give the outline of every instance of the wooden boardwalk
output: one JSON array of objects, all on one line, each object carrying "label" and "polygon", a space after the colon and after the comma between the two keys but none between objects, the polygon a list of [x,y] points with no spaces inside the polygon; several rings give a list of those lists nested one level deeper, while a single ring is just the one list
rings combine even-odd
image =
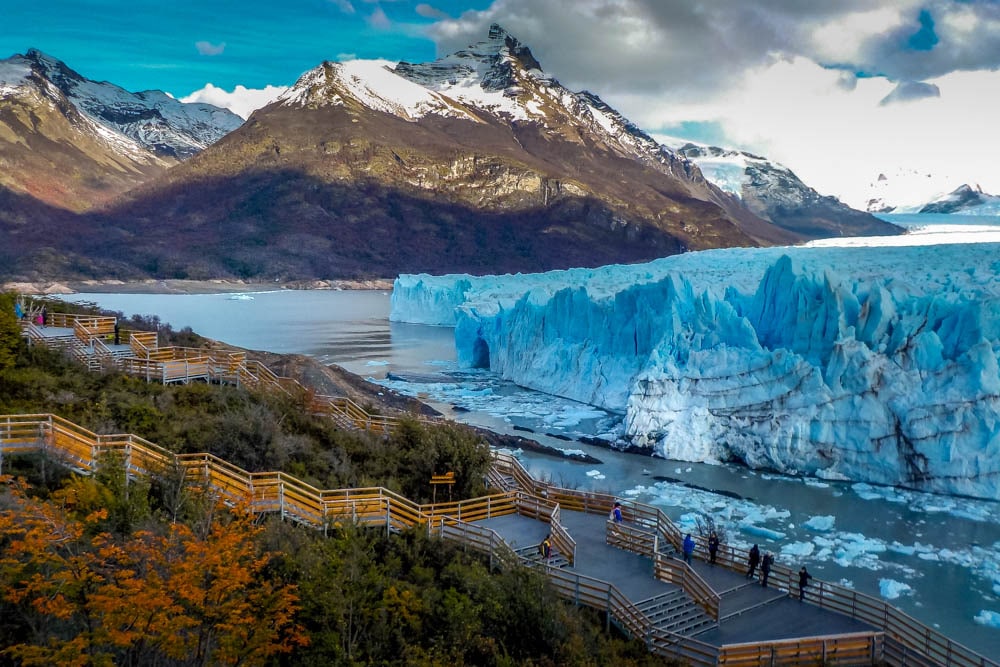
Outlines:
[{"label": "wooden boardwalk", "polygon": [[[0,416],[0,456],[42,450],[61,456],[67,465],[84,473],[93,470],[102,451],[121,451],[130,475],[145,475],[164,465],[177,465],[193,478],[209,484],[221,498],[257,514],[272,513],[323,530],[343,520],[383,526],[390,531],[423,526],[432,535],[461,542],[488,555],[491,565],[506,567],[522,563],[542,568],[559,595],[604,611],[609,623],[644,641],[651,651],[699,665],[756,665],[801,664],[858,665],[1000,667],[1000,663],[980,655],[925,626],[884,601],[829,582],[813,579],[804,603],[797,601],[797,577],[790,569],[776,564],[768,589],[742,577],[744,555],[722,545],[717,566],[708,565],[704,539],[698,537],[694,563],[690,567],[674,556],[683,535],[658,508],[629,501],[624,524],[606,521],[615,497],[560,488],[532,478],[513,456],[497,453],[487,481],[500,492],[482,498],[418,506],[384,488],[318,490],[282,472],[248,473],[208,454],[179,456],[132,435],[99,436],[53,415]],[[251,389],[307,396],[309,392],[293,379],[279,377],[258,362],[247,362],[243,353],[157,347],[155,332],[116,332],[114,318],[57,314],[49,326],[21,325],[27,340],[62,350],[94,371],[111,367],[157,382],[201,380],[233,383]],[[343,427],[387,434],[399,423],[395,418],[368,414],[348,399],[312,395],[308,409],[330,417]],[[539,556],[536,545],[550,533],[556,554],[546,561]],[[128,339],[129,345],[110,344],[111,333]]]},{"label": "wooden boardwalk", "polygon": [[[875,627],[849,617],[799,602],[796,591],[772,586],[763,589],[758,580],[747,581],[744,575],[726,568],[695,559],[692,566],[722,599],[719,622],[698,626],[689,635],[714,646],[876,631]],[[652,558],[613,547],[605,543],[606,519],[599,515],[562,510],[561,521],[576,541],[577,551],[572,571],[611,583],[638,607],[648,600],[673,593],[683,593],[682,587],[655,579]],[[507,515],[476,522],[497,532],[515,550],[529,549],[530,555],[549,532],[549,524],[520,515]]]}]

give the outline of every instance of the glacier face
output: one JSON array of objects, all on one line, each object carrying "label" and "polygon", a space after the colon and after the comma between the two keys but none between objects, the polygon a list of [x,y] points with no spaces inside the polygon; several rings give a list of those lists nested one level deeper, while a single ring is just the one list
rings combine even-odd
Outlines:
[{"label": "glacier face", "polygon": [[488,368],[521,385],[624,413],[624,439],[667,458],[693,461],[740,460],[752,467],[913,487],[933,491],[1000,499],[1000,244],[954,246],[732,249],[690,253],[641,264],[512,276],[400,276],[393,291],[392,320],[454,326],[459,362]]}]

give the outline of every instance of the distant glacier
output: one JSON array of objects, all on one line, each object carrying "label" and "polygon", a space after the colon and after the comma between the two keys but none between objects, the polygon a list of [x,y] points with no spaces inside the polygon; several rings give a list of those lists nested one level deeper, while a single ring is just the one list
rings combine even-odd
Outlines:
[{"label": "distant glacier", "polygon": [[400,275],[392,292],[392,320],[454,327],[459,363],[487,368],[520,385],[624,413],[624,442],[645,447],[666,458],[691,461],[740,461],[753,468],[910,487],[1000,500],[1000,243],[903,247],[810,247],[718,250],[678,255],[649,263],[509,276]]}]

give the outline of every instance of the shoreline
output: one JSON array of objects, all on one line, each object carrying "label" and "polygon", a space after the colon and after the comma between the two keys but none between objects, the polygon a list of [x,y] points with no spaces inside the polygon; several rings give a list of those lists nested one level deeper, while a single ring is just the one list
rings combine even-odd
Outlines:
[{"label": "shoreline", "polygon": [[138,281],[107,280],[57,281],[12,281],[0,284],[0,291],[11,291],[34,296],[87,293],[162,294],[199,294],[244,293],[290,290],[373,290],[392,291],[394,278],[378,278],[365,280],[316,280],[277,282],[249,281],[224,279],[198,280],[168,279],[164,280],[150,279]]}]

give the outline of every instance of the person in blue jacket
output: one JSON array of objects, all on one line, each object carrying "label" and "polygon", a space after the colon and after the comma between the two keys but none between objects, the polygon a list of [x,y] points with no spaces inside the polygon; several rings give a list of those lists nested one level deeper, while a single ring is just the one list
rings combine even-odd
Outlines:
[{"label": "person in blue jacket", "polygon": [[684,539],[682,547],[683,553],[684,561],[690,565],[692,561],[692,557],[695,547],[695,542],[690,534],[687,534]]}]

